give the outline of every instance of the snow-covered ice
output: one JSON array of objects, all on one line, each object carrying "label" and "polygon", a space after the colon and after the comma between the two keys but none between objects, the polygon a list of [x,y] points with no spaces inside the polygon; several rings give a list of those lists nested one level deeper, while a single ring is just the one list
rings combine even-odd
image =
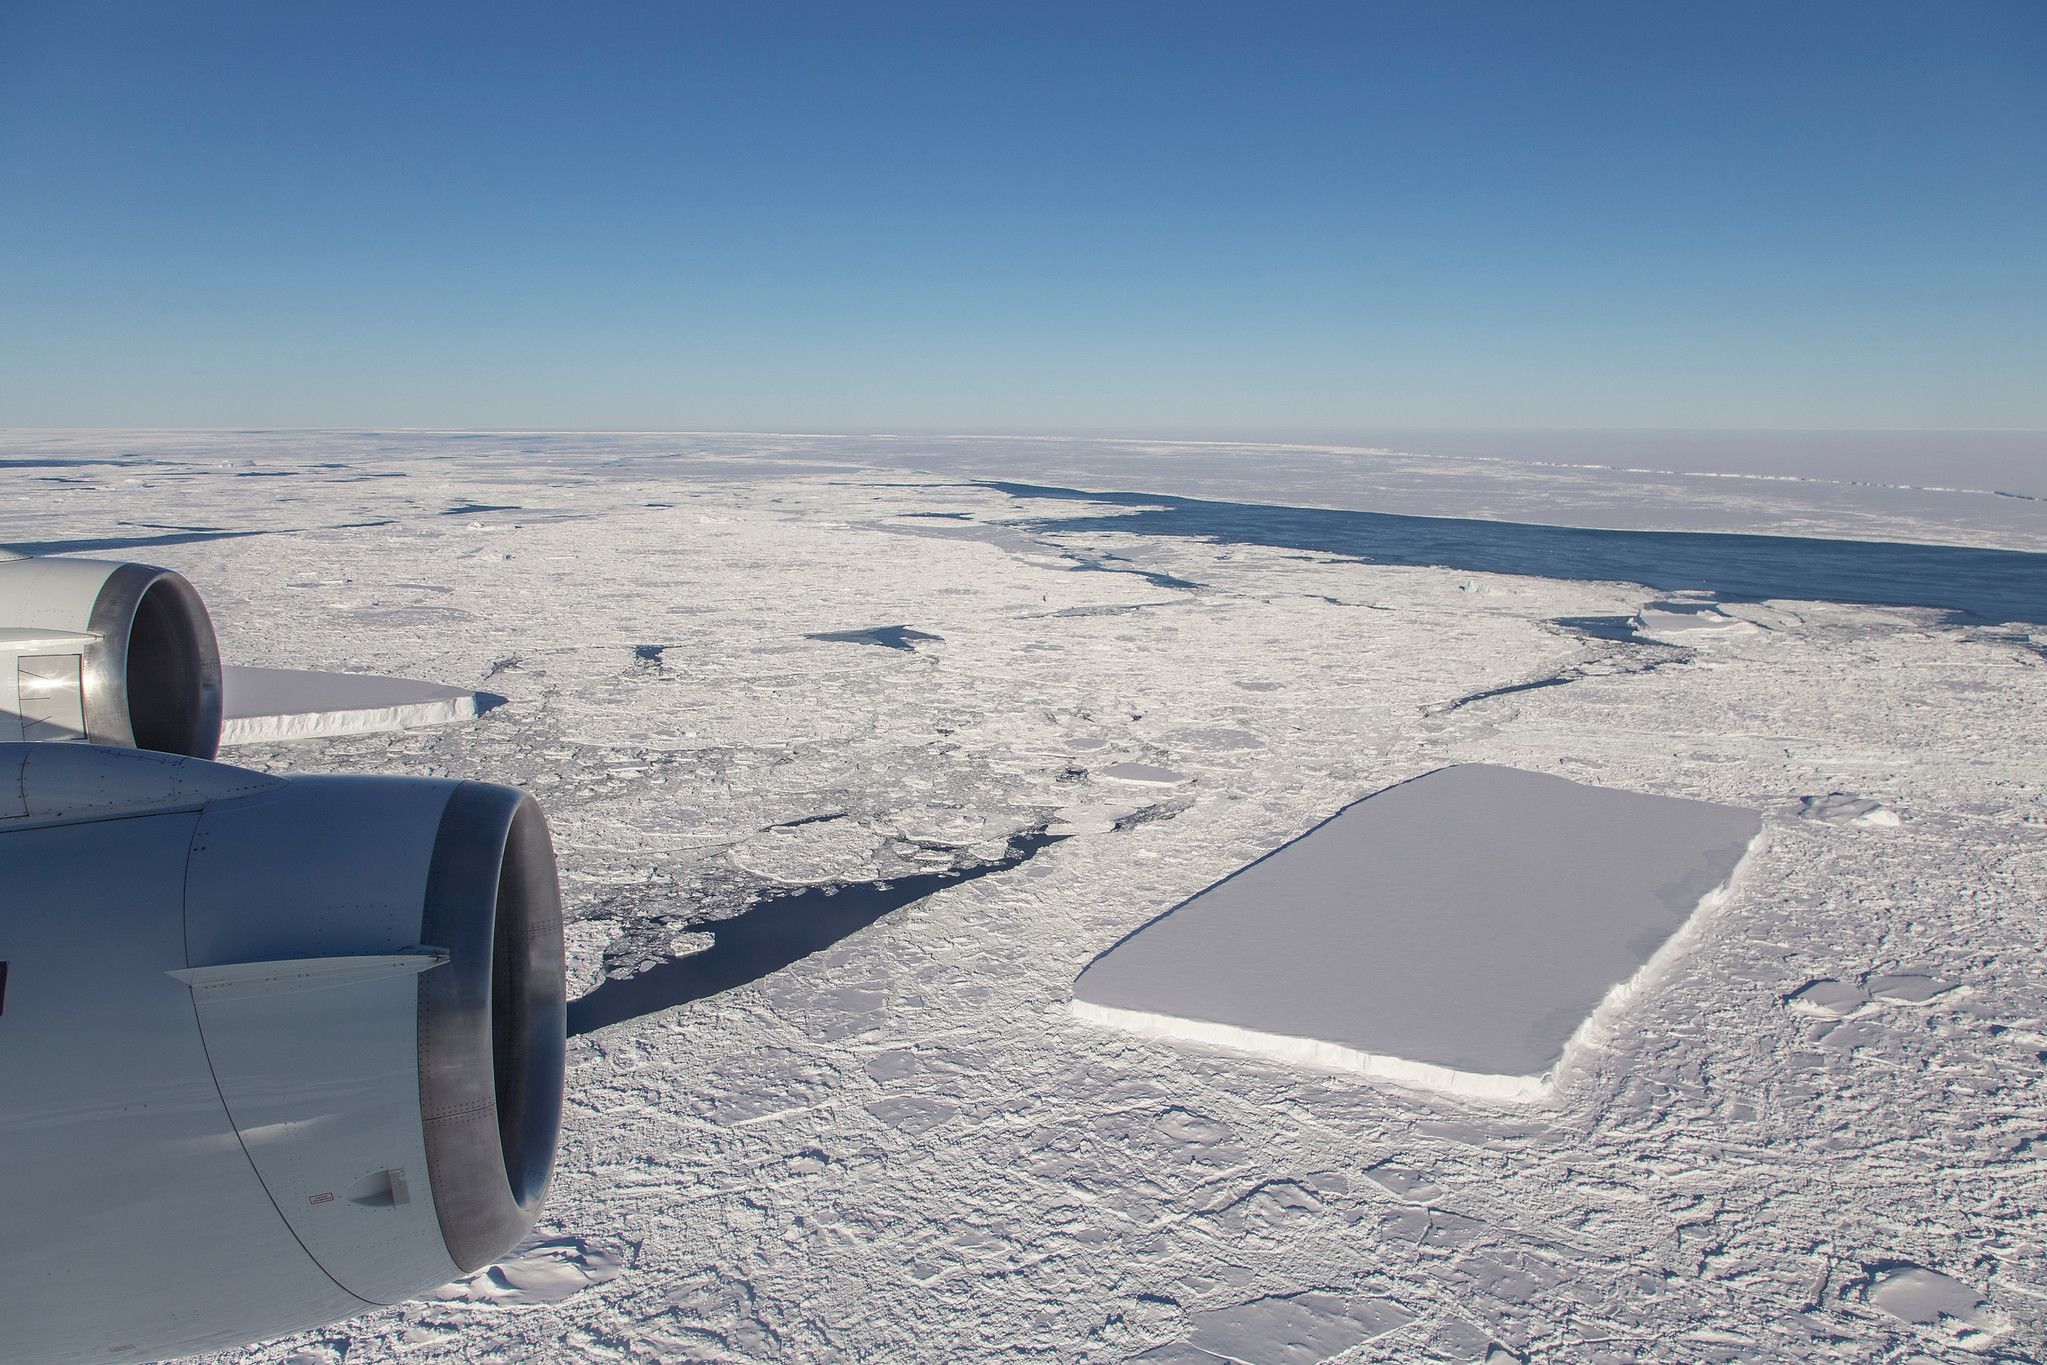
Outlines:
[{"label": "snow-covered ice", "polygon": [[1075,983],[1073,1011],[1082,1018],[1154,1036],[1220,1045],[1465,1094],[1520,1101],[1549,1095],[1552,1073],[1601,1007],[1611,1008],[1638,990],[1642,975],[1702,907],[1722,898],[1761,829],[1754,813],[1711,803],[1603,789],[1548,775],[1483,764],[1460,764],[1427,773],[1368,797],[1144,926],[1090,964]]},{"label": "snow-covered ice", "polygon": [[1195,1314],[1190,1345],[1214,1358],[1251,1365],[1317,1365],[1411,1322],[1412,1314],[1390,1299],[1350,1299],[1331,1293],[1310,1292],[1266,1298]]},{"label": "snow-covered ice", "polygon": [[1859,797],[1852,793],[1833,792],[1828,794],[1807,796],[1800,798],[1798,814],[1803,818],[1837,826],[1855,826],[1887,828],[1900,825],[1900,816],[1877,800]]},{"label": "snow-covered ice", "polygon": [[[1795,1014],[1819,1020],[1837,1020],[1858,1017],[1886,1005],[1921,1006],[1969,988],[1939,980],[1927,972],[1902,971],[1866,974],[1858,980],[1819,979],[1807,983],[1785,997],[1785,1005]],[[1824,1029],[1817,1037],[1822,1041],[1831,1034]]]},{"label": "snow-covered ice", "polygon": [[223,720],[221,743],[227,747],[411,729],[472,719],[488,701],[472,690],[394,677],[228,664],[223,667]]},{"label": "snow-covered ice", "polygon": [[1173,787],[1187,781],[1184,774],[1157,765],[1126,761],[1107,765],[1092,775],[1096,777],[1114,782],[1143,786]]},{"label": "snow-covered ice", "polygon": [[1951,1338],[1955,1344],[1976,1353],[1996,1347],[2003,1325],[1980,1291],[1954,1278],[1920,1265],[1902,1264],[1873,1270],[1866,1285],[1866,1301],[1893,1317]]},{"label": "snow-covered ice", "polygon": [[[534,1278],[582,1288],[552,1302],[419,1301],[221,1359],[239,1365],[455,1365],[459,1362],[1079,1361],[1220,1360],[1200,1342],[1277,1352],[1328,1326],[1337,1363],[2038,1361],[2047,1326],[2047,980],[2039,966],[2047,876],[2047,632],[2040,624],[1796,598],[1711,604],[1761,627],[1700,642],[1595,638],[1558,620],[1628,621],[1677,589],[1364,560],[1331,550],[1130,527],[1131,505],[1013,496],[973,478],[1598,524],[1601,520],[2047,548],[2047,503],[1755,479],[1618,477],[1596,470],[1148,444],[730,436],[342,433],[14,433],[0,453],[86,463],[11,468],[0,490],[1,541],[163,562],[203,591],[229,659],[420,678],[508,699],[465,724],[237,746],[233,761],[270,770],[444,774],[526,786],[544,803],[561,857],[578,989],[590,994],[715,947],[719,923],[778,902],[961,871],[817,952],[695,999],[623,1018],[574,1038],[560,1172],[535,1240],[617,1257],[607,1280],[542,1262]],[[1611,788],[1761,811],[1767,839],[1732,895],[1534,1105],[1505,1107],[1261,1058],[1151,1042],[1070,1017],[1073,980],[1102,949],[1371,791],[1448,764],[1503,764]],[[1953,1280],[1987,1305],[1941,1316],[1886,1278],[1910,1266]],[[1900,813],[1890,828],[1800,818],[1800,798],[1844,792]],[[904,650],[805,638],[895,623],[943,638]],[[1080,816],[1031,858],[975,877],[998,845],[1056,824]],[[1847,985],[1846,1012],[1794,1010],[1787,998],[1826,980]],[[1097,778],[1120,761],[1186,775],[1170,788]],[[1401,1323],[1349,1342],[1388,1304]]]},{"label": "snow-covered ice", "polygon": [[1677,608],[1672,604],[1660,603],[1646,606],[1634,617],[1634,630],[1641,635],[1666,640],[1679,639],[1692,643],[1718,636],[1754,633],[1759,627],[1750,621],[1710,607]]},{"label": "snow-covered ice", "polygon": [[430,1296],[437,1301],[484,1304],[500,1308],[556,1303],[590,1287],[608,1282],[622,1273],[626,1250],[615,1245],[595,1244],[580,1238],[529,1239],[511,1252],[473,1275],[439,1288]]}]

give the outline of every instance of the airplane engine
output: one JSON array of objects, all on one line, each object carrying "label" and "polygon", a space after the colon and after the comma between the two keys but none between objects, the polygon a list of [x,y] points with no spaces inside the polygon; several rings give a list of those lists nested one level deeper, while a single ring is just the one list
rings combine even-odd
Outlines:
[{"label": "airplane engine", "polygon": [[512,788],[466,781],[356,776],[276,777],[187,757],[89,745],[0,743],[0,1315],[0,1357],[41,1364],[150,1360],[245,1344],[400,1301],[487,1265],[517,1243],[535,1219],[551,1177],[563,1091],[564,985],[559,891],[548,827],[533,799]]},{"label": "airplane engine", "polygon": [[86,559],[0,556],[0,740],[72,740],[211,758],[217,750],[222,718],[221,668],[213,628],[200,596],[180,574],[146,565]]}]

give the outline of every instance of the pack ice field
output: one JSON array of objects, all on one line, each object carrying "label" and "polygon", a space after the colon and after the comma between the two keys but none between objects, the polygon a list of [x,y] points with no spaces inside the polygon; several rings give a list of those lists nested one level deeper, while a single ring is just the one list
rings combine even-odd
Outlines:
[{"label": "pack ice field", "polygon": [[[244,1362],[962,1360],[1213,1362],[2039,1360],[2047,1333],[2047,598],[2029,597],[2047,542],[2047,506],[1791,483],[1629,485],[1628,506],[1672,509],[1646,527],[1601,518],[1615,474],[1286,452],[1292,499],[1333,516],[1385,504],[1405,516],[1776,538],[1790,568],[1765,580],[1740,548],[1668,581],[1602,578],[1561,558],[1373,550],[1399,528],[1213,510],[1258,503],[1216,449],[681,436],[12,434],[4,453],[6,546],[32,553],[116,554],[173,568],[205,594],[230,671],[227,761],[255,769],[480,778],[525,788],[545,805],[561,862],[571,978],[568,1103],[554,1189],[535,1234],[502,1261],[425,1299],[228,1357]],[[1462,1085],[1425,1067],[1345,1067],[1307,1045],[1110,1021],[1075,1006],[1077,980],[1116,945],[1377,792],[1460,767],[1746,812],[1736,852],[1641,952],[1551,998],[1558,953],[1476,975],[1452,927],[1344,936],[1356,973],[1317,961],[1312,1018],[1386,1001],[1389,973],[1449,1031],[1478,1029],[1508,996],[1562,1048],[1508,1048],[1514,1085]],[[1579,857],[1507,909],[1517,933],[1584,932],[1568,874],[1657,876],[1654,847]],[[1257,916],[1261,971],[1328,955],[1313,915]],[[1468,851],[1517,818],[1509,788],[1431,808]],[[1865,593],[1894,560],[1837,558],[1860,535],[1934,577]],[[370,675],[403,683],[305,684],[302,674]],[[1390,1033],[1431,1032],[1404,1006]]]}]

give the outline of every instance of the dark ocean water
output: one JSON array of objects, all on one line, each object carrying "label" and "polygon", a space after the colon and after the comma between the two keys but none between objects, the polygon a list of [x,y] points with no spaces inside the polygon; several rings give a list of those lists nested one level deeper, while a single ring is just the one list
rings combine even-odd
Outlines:
[{"label": "dark ocean water", "polygon": [[1236,503],[1138,493],[1095,493],[1066,488],[993,481],[985,485],[1020,498],[1111,504],[1134,509],[1126,513],[1046,520],[1037,529],[1186,537],[1339,555],[1376,563],[1577,580],[1638,583],[1660,591],[1695,591],[1738,602],[1776,598],[1938,609],[1967,622],[2047,624],[2047,554],[1971,547],[1759,535],[1589,529],[1509,522]]},{"label": "dark ocean water", "polygon": [[170,532],[161,534],[16,542],[0,543],[0,548],[28,556],[101,553],[109,551],[124,551],[270,534],[265,531],[208,530]]},{"label": "dark ocean water", "polygon": [[687,1004],[758,980],[841,941],[888,914],[943,889],[1014,868],[1064,836],[1033,832],[1012,837],[1002,858],[968,867],[913,874],[882,882],[812,887],[778,892],[762,897],[737,915],[685,930],[710,936],[712,946],[697,953],[664,961],[632,977],[609,979],[567,1006],[567,1032],[572,1037],[665,1009]]}]

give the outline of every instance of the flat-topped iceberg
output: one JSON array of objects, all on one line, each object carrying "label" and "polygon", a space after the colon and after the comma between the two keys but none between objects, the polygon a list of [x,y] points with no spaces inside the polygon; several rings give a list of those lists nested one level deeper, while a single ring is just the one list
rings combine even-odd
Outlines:
[{"label": "flat-topped iceberg", "polygon": [[487,707],[484,696],[469,689],[377,675],[229,665],[223,669],[224,720],[221,743],[228,746],[394,731],[471,719]]},{"label": "flat-topped iceberg", "polygon": [[1597,1014],[1631,994],[1655,961],[1673,951],[1694,915],[1723,896],[1761,831],[1756,813],[1724,805],[1587,786],[1563,778],[1491,765],[1459,765],[1433,771],[1365,798],[1134,932],[1090,964],[1075,983],[1073,1009],[1080,1017],[1154,1036],[1219,1045],[1410,1084],[1500,1099],[1543,1099],[1570,1044],[1588,1030]]}]

